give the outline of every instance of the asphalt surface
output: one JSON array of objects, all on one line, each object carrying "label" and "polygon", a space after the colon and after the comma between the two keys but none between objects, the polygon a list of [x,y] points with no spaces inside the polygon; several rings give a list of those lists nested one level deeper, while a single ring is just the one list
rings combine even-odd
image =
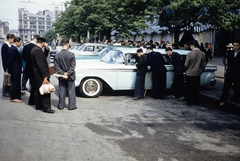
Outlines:
[{"label": "asphalt surface", "polygon": [[[27,101],[29,96],[29,92],[22,96],[23,103],[11,103],[7,97],[0,96],[0,161],[240,161],[240,118],[238,114],[233,112],[229,113],[217,106],[218,99],[221,92],[223,79],[218,78],[216,86],[207,86],[202,88],[200,98],[201,102],[198,107],[192,107],[186,106],[186,102],[174,99],[156,100],[151,98],[149,90],[146,98],[136,101],[131,100],[134,91],[120,91],[116,92],[110,91],[104,92],[100,97],[91,99],[81,97],[77,95],[77,105],[78,109],[71,111],[65,109],[61,111],[56,109],[58,100],[57,91],[51,95],[52,109],[56,110],[55,114],[48,114],[35,110],[34,106],[27,105]],[[57,88],[57,79],[52,77],[51,82]],[[0,82],[0,87],[2,87],[2,76]]]}]

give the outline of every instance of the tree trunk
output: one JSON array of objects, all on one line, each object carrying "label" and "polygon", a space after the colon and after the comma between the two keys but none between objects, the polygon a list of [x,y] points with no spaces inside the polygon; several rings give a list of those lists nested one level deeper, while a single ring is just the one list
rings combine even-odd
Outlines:
[{"label": "tree trunk", "polygon": [[180,28],[179,27],[175,27],[174,30],[174,43],[177,48],[179,45],[179,40]]}]

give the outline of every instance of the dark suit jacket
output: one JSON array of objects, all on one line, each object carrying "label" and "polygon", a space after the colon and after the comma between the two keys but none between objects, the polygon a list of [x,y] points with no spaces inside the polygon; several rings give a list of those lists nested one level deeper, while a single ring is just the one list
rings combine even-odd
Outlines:
[{"label": "dark suit jacket", "polygon": [[50,77],[49,68],[46,58],[46,57],[44,53],[41,48],[36,45],[35,45],[31,51],[31,55],[33,67],[33,73],[35,80],[36,78],[42,80],[44,79],[42,78],[48,77],[48,78]]},{"label": "dark suit jacket", "polygon": [[178,75],[183,74],[185,69],[183,60],[182,60],[180,55],[178,55],[180,54],[176,52],[172,52],[172,57],[171,55],[172,62],[173,68],[174,66],[174,71],[175,75]]},{"label": "dark suit jacket", "polygon": [[18,74],[22,72],[22,59],[20,54],[19,51],[16,46],[12,45],[8,50],[8,61],[7,65],[8,73],[11,74]]},{"label": "dark suit jacket", "polygon": [[[33,46],[37,46],[33,43],[30,43],[25,46],[24,47],[22,53],[22,58],[26,63],[26,74],[33,74],[33,67],[31,55],[31,50],[35,47]],[[49,53],[49,48],[48,51],[45,47],[44,54],[46,58],[47,58],[47,57]]]},{"label": "dark suit jacket", "polygon": [[147,56],[148,55],[144,54],[140,56],[136,65],[137,69],[137,75],[145,75],[147,71]]},{"label": "dark suit jacket", "polygon": [[8,51],[9,47],[7,43],[4,43],[2,46],[1,50],[2,58],[2,64],[4,72],[6,72],[8,59]]},{"label": "dark suit jacket", "polygon": [[33,72],[33,68],[31,55],[31,51],[35,45],[34,43],[30,43],[26,45],[26,47],[25,45],[23,49],[22,56],[23,59],[26,63],[26,69],[25,67],[26,71],[25,69],[26,74],[32,74]]},{"label": "dark suit jacket", "polygon": [[148,65],[150,66],[153,73],[158,73],[167,72],[165,65],[165,62],[163,57],[161,53],[155,52],[153,51],[147,54],[148,60]]},{"label": "dark suit jacket", "polygon": [[226,76],[232,76],[239,81],[240,81],[240,50],[238,53],[236,57],[234,57],[234,50],[230,50],[227,54],[227,62],[228,68],[227,66]]},{"label": "dark suit jacket", "polygon": [[[62,49],[60,52],[55,55],[54,63],[54,67],[57,73],[63,75],[65,71],[66,72],[68,73],[68,78],[69,76],[68,80],[74,80],[76,79],[75,72],[76,62],[74,53],[71,52],[65,49]],[[59,79],[61,79],[60,77]]]}]

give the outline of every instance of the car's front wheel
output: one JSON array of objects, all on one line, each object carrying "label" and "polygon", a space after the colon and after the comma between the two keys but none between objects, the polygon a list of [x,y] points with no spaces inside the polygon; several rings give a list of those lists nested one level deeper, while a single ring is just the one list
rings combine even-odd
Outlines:
[{"label": "car's front wheel", "polygon": [[92,97],[97,97],[101,94],[103,87],[102,83],[99,79],[93,78],[86,78],[88,79],[84,79],[80,84],[79,89],[80,93],[82,96],[91,98]]}]

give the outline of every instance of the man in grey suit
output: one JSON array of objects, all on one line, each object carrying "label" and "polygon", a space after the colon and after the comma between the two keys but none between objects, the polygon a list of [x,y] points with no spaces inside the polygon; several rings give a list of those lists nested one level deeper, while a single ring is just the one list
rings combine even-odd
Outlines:
[{"label": "man in grey suit", "polygon": [[70,48],[69,40],[67,38],[63,38],[61,41],[62,50],[58,53],[56,54],[54,62],[54,67],[58,75],[59,74],[63,76],[61,77],[59,77],[59,87],[58,92],[59,90],[59,96],[58,109],[62,110],[65,106],[65,100],[66,94],[68,94],[69,100],[68,108],[69,110],[73,110],[77,108],[76,105],[75,82],[74,84],[74,82],[76,78],[75,72],[76,62],[74,53],[73,53],[67,50]]}]

